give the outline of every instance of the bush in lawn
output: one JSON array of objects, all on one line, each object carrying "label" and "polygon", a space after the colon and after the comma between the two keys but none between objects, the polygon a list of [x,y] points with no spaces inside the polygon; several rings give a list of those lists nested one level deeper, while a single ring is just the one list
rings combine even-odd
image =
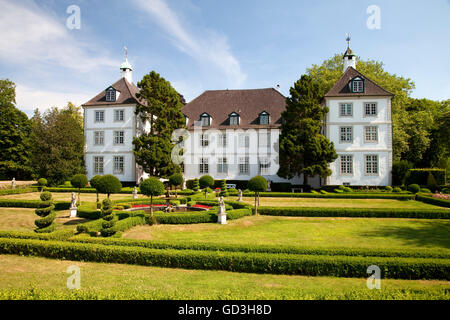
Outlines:
[{"label": "bush in lawn", "polygon": [[52,200],[52,196],[50,192],[43,192],[40,197],[41,201],[40,207],[35,210],[35,213],[42,218],[35,220],[35,224],[38,228],[34,232],[41,233],[48,233],[53,232],[56,228],[54,221],[56,217],[56,213],[54,210],[55,206],[53,204]]},{"label": "bush in lawn", "polygon": [[43,178],[39,178],[41,179],[38,179],[38,185],[40,189],[41,193],[43,189],[47,184],[48,183],[47,179]]},{"label": "bush in lawn", "polygon": [[106,194],[109,199],[111,193],[118,193],[122,190],[122,185],[118,178],[112,175],[105,175],[100,178],[97,182],[96,190],[101,193]]},{"label": "bush in lawn", "polygon": [[353,190],[349,187],[344,187],[343,191],[346,192],[353,192]]},{"label": "bush in lawn", "polygon": [[414,194],[418,193],[420,190],[420,186],[416,184],[412,184],[408,186],[408,191],[412,192]]},{"label": "bush in lawn", "polygon": [[99,175],[95,175],[97,176],[92,177],[90,181],[91,188],[92,187],[96,189],[96,197],[97,209],[100,209],[101,207],[101,203],[99,201],[99,193],[97,188],[99,180],[103,177]]},{"label": "bush in lawn", "polygon": [[431,189],[425,188],[420,188],[420,192],[423,193],[433,193],[429,190]]},{"label": "bush in lawn", "polygon": [[82,204],[80,198],[81,188],[85,188],[88,184],[89,181],[88,180],[85,174],[78,174],[74,176],[73,176],[71,180],[71,184],[76,188],[78,188],[78,205]]},{"label": "bush in lawn", "polygon": [[165,190],[164,188],[164,184],[158,179],[154,177],[150,177],[142,182],[140,186],[141,193],[149,197],[150,197],[150,214],[153,219],[153,196],[158,196],[164,194]]},{"label": "bush in lawn", "polygon": [[399,187],[395,187],[394,189],[393,187],[393,192],[396,193],[401,193],[402,191],[403,190]]},{"label": "bush in lawn", "polygon": [[177,188],[183,185],[184,179],[182,175],[183,174],[175,173],[169,177],[169,184],[175,188],[176,198],[177,196]]},{"label": "bush in lawn", "polygon": [[439,187],[436,180],[431,172],[428,175],[427,181],[427,185],[428,189],[429,189],[433,192],[435,192]]},{"label": "bush in lawn", "polygon": [[101,233],[103,237],[108,237],[113,235],[117,232],[114,228],[115,222],[113,210],[113,205],[112,201],[108,198],[109,199],[104,199],[102,203],[102,208],[101,215],[103,220],[102,222],[102,226]]},{"label": "bush in lawn", "polygon": [[229,193],[228,192],[226,184],[226,180],[224,179],[222,180],[221,181],[220,188],[221,192],[220,190],[220,196],[227,197],[228,197]]},{"label": "bush in lawn", "polygon": [[386,186],[385,189],[387,192],[392,192],[393,190],[394,189],[390,186]]},{"label": "bush in lawn", "polygon": [[209,175],[203,175],[199,180],[199,184],[201,189],[206,189],[204,188],[212,187],[214,184],[214,179]]},{"label": "bush in lawn", "polygon": [[200,187],[199,186],[199,179],[197,178],[195,178],[193,182],[192,190],[196,192],[198,192]]},{"label": "bush in lawn", "polygon": [[255,193],[255,214],[257,214],[257,205],[259,202],[259,193],[262,192],[266,191],[268,185],[267,181],[264,177],[260,176],[256,176],[251,179],[250,179],[248,183],[248,187],[251,191]]}]

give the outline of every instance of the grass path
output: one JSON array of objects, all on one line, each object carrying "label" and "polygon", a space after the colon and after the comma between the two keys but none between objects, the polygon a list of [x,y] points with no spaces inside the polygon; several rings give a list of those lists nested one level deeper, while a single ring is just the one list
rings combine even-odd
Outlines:
[{"label": "grass path", "polygon": [[450,249],[450,221],[445,220],[362,218],[326,218],[292,217],[253,216],[231,221],[225,226],[214,224],[138,226],[125,232],[123,237],[134,239],[161,240],[181,242],[225,243],[230,244],[249,244],[296,245],[304,247],[327,247],[390,248],[433,248]]},{"label": "grass path", "polygon": [[[45,298],[46,289],[57,291],[46,296],[47,299],[67,295],[66,282],[69,275],[66,271],[68,266],[77,265],[81,272],[81,291],[77,294],[92,297],[100,297],[130,299],[286,299],[378,299],[382,298],[409,299],[419,298],[426,299],[449,299],[450,282],[442,281],[382,280],[382,290],[367,290],[366,279],[255,274],[161,268],[116,264],[90,263],[57,260],[35,257],[25,257],[6,255],[0,255],[0,298],[21,290],[31,290],[41,292],[40,298]],[[26,296],[31,292],[25,292]]]}]

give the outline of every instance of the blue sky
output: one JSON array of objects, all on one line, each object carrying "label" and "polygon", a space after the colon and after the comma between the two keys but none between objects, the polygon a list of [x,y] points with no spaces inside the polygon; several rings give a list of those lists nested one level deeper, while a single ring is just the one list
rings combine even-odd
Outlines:
[{"label": "blue sky", "polygon": [[[412,96],[441,100],[450,98],[450,59],[450,0],[416,1],[343,0],[339,1],[261,0],[107,0],[0,0],[0,78],[8,78],[17,84],[17,102],[20,109],[31,115],[34,108],[44,109],[54,106],[64,106],[68,100],[80,105],[119,79],[119,66],[124,58],[123,46],[129,47],[129,59],[134,68],[133,79],[136,83],[148,72],[155,70],[172,83],[174,87],[190,101],[205,90],[214,89],[265,88],[280,84],[282,93],[287,95],[290,87],[311,65],[318,64],[337,53],[343,53],[346,48],[345,36],[348,31],[352,36],[351,47],[360,57],[384,62],[386,71],[412,79],[417,84]],[[78,5],[81,11],[81,28],[72,30],[66,28],[66,20],[71,15],[65,12],[69,5]],[[369,29],[366,24],[369,17],[367,9],[371,4],[380,7],[381,29]]]}]

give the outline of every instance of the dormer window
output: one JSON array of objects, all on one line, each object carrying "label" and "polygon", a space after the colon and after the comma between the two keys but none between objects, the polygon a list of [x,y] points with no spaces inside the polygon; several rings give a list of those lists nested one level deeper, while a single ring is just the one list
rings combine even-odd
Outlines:
[{"label": "dormer window", "polygon": [[239,124],[240,118],[238,114],[234,112],[229,115],[229,125],[232,126],[238,126]]},{"label": "dormer window", "polygon": [[270,121],[270,117],[268,113],[265,111],[263,111],[259,116],[259,124],[264,125],[268,125]]},{"label": "dormer window", "polygon": [[361,77],[357,77],[353,79],[352,79],[349,84],[351,92],[356,93],[363,93],[364,91],[364,79],[361,78]]},{"label": "dormer window", "polygon": [[210,126],[211,124],[211,118],[209,114],[205,113],[204,112],[201,116],[201,125],[204,126]]},{"label": "dormer window", "polygon": [[116,90],[113,88],[111,87],[106,90],[106,101],[109,102],[115,102],[116,100]]}]

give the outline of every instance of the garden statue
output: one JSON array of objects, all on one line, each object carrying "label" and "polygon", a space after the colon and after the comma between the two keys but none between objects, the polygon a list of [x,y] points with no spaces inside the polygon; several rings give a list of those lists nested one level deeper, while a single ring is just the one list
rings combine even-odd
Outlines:
[{"label": "garden statue", "polygon": [[137,199],[138,197],[137,189],[136,186],[135,186],[132,192],[133,198],[133,199]]},{"label": "garden statue", "polygon": [[227,216],[226,211],[224,200],[223,196],[222,195],[219,199],[219,204],[218,219],[218,223],[221,224],[227,224],[226,217]]},{"label": "garden statue", "polygon": [[268,180],[267,192],[271,192],[271,180]]},{"label": "garden statue", "polygon": [[15,189],[16,185],[16,181],[14,177],[11,182],[12,186],[12,189]]},{"label": "garden statue", "polygon": [[70,214],[70,218],[78,217],[77,216],[77,204],[76,195],[73,191],[72,193],[71,200]]},{"label": "garden statue", "polygon": [[242,202],[243,201],[242,198],[243,194],[241,189],[239,189],[238,192],[238,200],[236,201]]}]

